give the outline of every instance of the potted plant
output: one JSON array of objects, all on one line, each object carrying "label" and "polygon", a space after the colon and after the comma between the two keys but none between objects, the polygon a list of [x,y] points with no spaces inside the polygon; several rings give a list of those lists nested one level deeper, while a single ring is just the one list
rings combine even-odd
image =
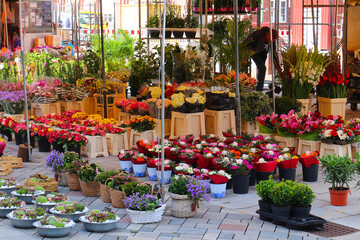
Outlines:
[{"label": "potted plant", "polygon": [[232,177],[233,183],[233,192],[237,194],[244,194],[248,193],[249,189],[250,181],[250,172],[253,167],[248,161],[244,159],[234,155],[230,160],[230,164],[228,166],[228,170]]},{"label": "potted plant", "polygon": [[280,115],[280,120],[277,127],[277,132],[279,136],[283,137],[287,137],[292,138],[297,136],[298,129],[300,128],[301,121],[295,114],[294,110],[290,110],[288,114],[284,114]]},{"label": "potted plant", "polygon": [[[160,20],[157,14],[155,13],[154,15],[148,18],[146,25],[147,28],[159,28],[160,26]],[[148,31],[151,39],[152,38],[159,38],[160,30],[150,29],[148,29]]]},{"label": "potted plant", "polygon": [[4,192],[8,194],[9,194],[13,191],[17,184],[16,180],[13,178],[6,179],[4,178],[0,178],[0,191]]},{"label": "potted plant", "polygon": [[208,187],[208,184],[194,177],[182,175],[172,177],[171,181],[171,185],[169,186],[169,190],[172,201],[171,206],[171,215],[180,218],[184,218],[191,217],[196,214],[196,210],[199,205],[199,201],[204,199],[209,201],[209,197],[206,191]]},{"label": "potted plant", "polygon": [[210,185],[211,193],[214,198],[221,198],[225,197],[226,185],[228,181],[232,178],[231,175],[227,173],[223,170],[215,170],[208,173],[209,177],[211,180]]},{"label": "potted plant", "polygon": [[196,159],[197,167],[200,168],[211,168],[212,166],[212,161],[214,158],[213,152],[209,150],[208,151],[204,151],[204,153],[203,154],[197,153],[196,155],[197,161]]},{"label": "potted plant", "polygon": [[15,122],[14,118],[8,117],[7,116],[0,119],[0,127],[1,133],[8,137],[8,141],[12,141],[12,140],[13,134],[12,136],[13,130],[13,126]]},{"label": "potted plant", "polygon": [[135,176],[140,177],[144,177],[146,176],[147,164],[147,158],[144,154],[140,153],[139,155],[135,155],[132,159],[131,161],[132,161],[134,172]]},{"label": "potted plant", "polygon": [[131,161],[134,156],[135,156],[133,151],[121,150],[119,153],[118,157],[120,162],[121,169],[122,169],[128,172],[128,173],[132,173],[133,171],[132,161]]},{"label": "potted plant", "polygon": [[153,158],[148,158],[147,163],[147,168],[149,179],[149,180],[153,181],[157,181],[157,171],[156,164],[157,160]]},{"label": "potted plant", "polygon": [[45,211],[41,208],[36,208],[29,207],[25,208],[18,208],[10,213],[6,216],[10,219],[10,222],[14,227],[19,228],[27,229],[30,228],[34,228],[33,223],[41,219],[45,215]]},{"label": "potted plant", "polygon": [[[294,195],[294,189],[295,183],[289,180],[285,181],[282,181],[274,186],[271,191],[270,194],[271,201],[272,203],[271,207],[273,216],[274,215],[279,216],[286,218],[290,218],[291,212],[291,208]],[[273,223],[274,223],[281,226],[282,222],[275,219],[273,219]]]},{"label": "potted plant", "polygon": [[[171,180],[172,171],[173,169],[173,165],[174,165],[172,161],[167,159],[164,159],[164,184],[169,184]],[[157,175],[157,179],[161,182],[162,177],[161,174],[161,159],[157,158],[155,163],[156,167]]]},{"label": "potted plant", "polygon": [[273,112],[270,116],[269,114],[265,115],[261,114],[260,117],[256,117],[257,122],[258,120],[259,126],[259,131],[260,133],[271,134],[275,134],[277,131],[276,126],[278,123],[278,115],[274,113]]},{"label": "potted plant", "polygon": [[63,186],[67,186],[67,185],[64,168],[64,154],[59,152],[55,150],[53,150],[46,159],[46,164],[47,166],[52,168],[52,170],[55,174],[54,178],[58,183],[58,185]]},{"label": "potted plant", "polygon": [[8,197],[0,200],[0,216],[1,218],[5,218],[10,212],[22,206],[25,206],[26,203],[25,202],[20,200],[15,197],[12,198]]},{"label": "potted plant", "polygon": [[84,216],[80,217],[80,221],[82,222],[85,229],[90,232],[107,232],[111,231],[115,229],[117,224],[120,220],[120,219],[114,212],[110,210],[106,210],[102,211],[97,209],[93,209],[88,213]]},{"label": "potted plant", "polygon": [[17,186],[11,194],[13,196],[14,196],[28,204],[31,204],[32,202],[33,197],[36,197],[40,195],[45,193],[45,189],[43,187],[39,186],[32,187],[28,188],[21,186]]},{"label": "potted plant", "polygon": [[39,152],[50,152],[51,150],[51,145],[48,140],[49,134],[52,130],[51,128],[40,125],[34,125],[34,123],[31,127],[31,129],[32,135],[38,139],[38,146]]},{"label": "potted plant", "polygon": [[180,175],[190,175],[194,174],[192,166],[185,163],[181,163],[177,164],[174,168],[174,170],[175,174]]},{"label": "potted plant", "polygon": [[300,127],[300,131],[298,133],[298,137],[303,140],[310,141],[319,141],[320,139],[320,133],[323,126],[322,122],[326,119],[322,116],[320,112],[313,113],[311,112],[306,113],[301,119]]},{"label": "potted plant", "polygon": [[50,212],[51,213],[59,217],[64,218],[68,218],[75,222],[78,222],[80,217],[86,214],[89,210],[84,204],[74,202],[66,201],[62,203],[57,205],[49,210]]},{"label": "potted plant", "polygon": [[124,201],[125,206],[127,212],[130,217],[132,223],[139,224],[160,222],[165,211],[166,204],[161,203],[157,197],[153,195],[142,193],[137,192],[127,197]]},{"label": "potted plant", "polygon": [[[272,213],[271,206],[272,203],[270,195],[272,191],[272,188],[277,184],[272,177],[271,175],[269,178],[269,179],[261,181],[255,186],[256,191],[257,189],[257,194],[261,199],[258,201],[260,210],[261,212]],[[272,220],[269,218],[265,217],[260,214],[260,219],[263,220]]]},{"label": "potted plant", "polygon": [[78,173],[80,182],[81,189],[84,195],[87,196],[99,196],[100,194],[100,184],[96,181],[95,180],[96,176],[104,170],[98,165],[93,163],[91,164],[87,164],[81,167]]},{"label": "potted plant", "polygon": [[44,191],[56,192],[58,188],[58,184],[54,179],[40,173],[36,173],[38,174],[32,175],[27,179],[26,179],[24,183],[24,187],[29,188],[33,187],[34,188],[38,188],[37,186],[41,187],[46,190],[41,190]]},{"label": "potted plant", "polygon": [[338,206],[343,206],[347,205],[347,201],[349,192],[349,187],[348,183],[356,178],[354,178],[356,171],[356,165],[352,161],[352,159],[347,156],[330,155],[326,155],[326,156],[319,159],[322,165],[321,169],[323,170],[322,173],[325,177],[325,182],[333,184],[329,189],[331,205]]},{"label": "potted plant", "polygon": [[269,178],[269,176],[273,175],[277,165],[277,161],[267,161],[263,158],[259,158],[254,164],[255,171],[257,183],[258,183]]},{"label": "potted plant", "polygon": [[69,235],[74,227],[75,227],[75,222],[69,219],[56,217],[57,216],[49,216],[45,218],[38,221],[33,224],[36,228],[39,235],[43,237],[49,238],[60,237],[64,237]]},{"label": "potted plant", "polygon": [[131,176],[124,175],[123,173],[119,173],[111,178],[111,179],[107,184],[110,188],[110,195],[112,206],[115,208],[125,208],[125,206],[122,200],[126,197],[124,192],[122,188],[125,183],[137,181],[137,179]]},{"label": "potted plant", "polygon": [[[185,27],[188,28],[194,29],[199,27],[199,21],[197,17],[188,13],[187,17],[185,19]],[[196,36],[196,31],[185,31],[186,38],[195,38]]]},{"label": "potted plant", "polygon": [[329,126],[325,126],[325,129],[320,132],[320,139],[323,145],[324,144],[333,144],[342,145],[351,144],[355,139],[354,133],[349,129],[345,128],[344,125],[339,123],[340,124],[334,124]]},{"label": "potted plant", "polygon": [[[180,17],[181,16],[176,16],[173,22],[173,27],[176,28],[183,29],[185,26],[185,20]],[[173,30],[174,39],[175,38],[183,38],[184,32],[183,30]]]},{"label": "potted plant", "polygon": [[36,199],[31,202],[36,205],[37,208],[41,208],[45,211],[67,200],[67,197],[60,193],[56,193],[55,192],[48,194],[45,196],[41,195],[36,198]]},{"label": "potted plant", "polygon": [[81,189],[78,173],[82,166],[89,164],[89,159],[84,159],[79,158],[78,154],[74,152],[65,152],[64,154],[65,174],[66,179],[70,190],[73,191],[80,191]]},{"label": "potted plant", "polygon": [[311,210],[311,204],[316,197],[313,192],[311,188],[307,185],[302,183],[298,183],[294,188],[294,193],[292,205],[292,214],[291,214],[293,218],[299,218],[304,219],[308,218]]},{"label": "potted plant", "polygon": [[282,180],[290,180],[295,181],[296,173],[296,168],[299,158],[294,154],[295,148],[284,148],[279,156],[277,160],[278,162],[277,166],[279,169],[279,179]]},{"label": "potted plant", "polygon": [[110,193],[110,189],[107,185],[107,182],[111,180],[112,177],[118,174],[123,170],[118,171],[114,170],[108,170],[110,171],[105,171],[98,174],[95,179],[100,185],[100,195],[104,203],[111,203]]},{"label": "potted plant", "polygon": [[303,181],[308,182],[316,182],[318,178],[319,162],[318,157],[319,153],[317,152],[304,152],[306,153],[302,154],[300,159],[299,160],[302,165],[303,179]]}]

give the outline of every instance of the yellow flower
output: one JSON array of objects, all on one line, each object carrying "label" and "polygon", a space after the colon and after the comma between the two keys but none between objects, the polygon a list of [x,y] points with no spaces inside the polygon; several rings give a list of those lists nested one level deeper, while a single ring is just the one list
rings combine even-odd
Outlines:
[{"label": "yellow flower", "polygon": [[161,93],[161,89],[158,87],[152,87],[150,91],[151,91],[151,94],[152,98],[160,98]]},{"label": "yellow flower", "polygon": [[229,97],[231,97],[235,98],[235,93],[230,92],[229,95]]},{"label": "yellow flower", "polygon": [[197,100],[193,97],[189,98],[186,98],[186,100],[185,98],[186,102],[193,103],[193,104],[197,102]]}]

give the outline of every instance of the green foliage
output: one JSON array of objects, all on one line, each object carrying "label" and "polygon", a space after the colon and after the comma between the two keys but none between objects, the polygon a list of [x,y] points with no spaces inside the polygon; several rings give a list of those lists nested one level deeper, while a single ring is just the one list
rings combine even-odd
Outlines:
[{"label": "green foliage", "polygon": [[187,185],[189,181],[188,180],[185,176],[184,178],[183,175],[179,175],[178,179],[176,176],[174,176],[172,177],[170,186],[168,191],[171,193],[182,195],[188,195],[188,189],[186,185]]},{"label": "green foliage", "polygon": [[64,169],[69,173],[76,173],[76,175],[81,168],[81,167],[89,163],[89,159],[80,159],[78,154],[74,152],[65,152],[64,155],[64,165],[65,165]]},{"label": "green foliage", "polygon": [[348,94],[346,85],[345,84],[341,85],[338,85],[330,83],[331,82],[326,82],[320,87],[318,87],[318,92],[320,97],[331,98],[347,98],[347,94]]},{"label": "green foliage", "polygon": [[124,191],[126,196],[129,196],[135,193],[146,194],[150,194],[152,190],[152,186],[151,184],[139,181],[133,181],[135,182],[131,182],[125,183],[122,187],[123,191]]},{"label": "green foliage", "polygon": [[262,198],[263,201],[269,203],[271,203],[271,200],[270,195],[274,186],[278,184],[274,181],[274,180],[272,176],[270,176],[268,180],[264,180],[259,182],[255,187],[255,188],[257,191],[257,195]]},{"label": "green foliage", "polygon": [[85,209],[85,205],[80,203],[74,203],[73,207],[74,206],[75,211],[83,212]]},{"label": "green foliage", "polygon": [[99,173],[96,177],[96,181],[100,183],[101,184],[105,184],[109,178],[111,178],[116,175],[120,172],[123,172],[123,170],[108,170],[110,171],[106,171]]},{"label": "green foliage", "polygon": [[356,169],[357,165],[351,161],[353,160],[347,156],[330,155],[326,155],[320,159],[321,164],[322,172],[325,178],[325,182],[332,184],[332,190],[342,190],[347,187],[349,188],[348,182],[355,179]]},{"label": "green foliage", "polygon": [[101,211],[97,209],[92,209],[94,210],[89,211],[89,213],[85,215],[85,218],[91,222],[97,222],[102,223],[106,221],[107,220],[116,220],[116,215],[114,212],[110,211]]},{"label": "green foliage", "polygon": [[88,183],[95,180],[96,175],[102,172],[103,170],[99,165],[92,163],[91,165],[87,164],[82,167],[81,168],[78,173],[79,177],[80,180],[85,182]]},{"label": "green foliage", "polygon": [[35,188],[34,189],[38,191],[45,192],[45,191],[44,187],[40,186],[41,185],[37,185],[33,187]]},{"label": "green foliage", "polygon": [[36,208],[37,215],[40,216],[44,216],[45,215],[45,211],[40,207]]},{"label": "green foliage", "polygon": [[256,91],[248,92],[244,91],[240,93],[241,101],[241,116],[243,121],[255,122],[255,118],[261,115],[262,114],[267,115],[265,114],[270,114],[272,111],[271,103],[269,97],[265,94],[261,92]]},{"label": "green foliage", "polygon": [[159,28],[160,26],[160,19],[158,15],[159,14],[154,14],[153,16],[149,17],[149,18],[146,24],[146,27],[151,28]]},{"label": "green foliage", "polygon": [[48,199],[44,196],[38,196],[35,200],[36,203],[40,203],[40,204],[48,202]]},{"label": "green foliage", "polygon": [[271,201],[275,206],[280,207],[288,207],[292,205],[292,203],[294,195],[294,182],[288,180],[286,181],[282,181],[273,187],[270,193],[270,197]]},{"label": "green foliage", "polygon": [[314,193],[311,188],[307,185],[303,183],[299,183],[301,184],[297,184],[294,188],[294,192],[293,201],[292,205],[298,207],[307,207],[311,206],[311,204],[316,197],[314,194]]},{"label": "green foliage", "polygon": [[275,113],[279,115],[284,114],[288,114],[290,110],[294,110],[295,113],[300,113],[303,107],[301,103],[297,100],[289,97],[276,97],[275,100]]},{"label": "green foliage", "polygon": [[84,61],[87,71],[86,70],[87,74],[88,74],[92,76],[99,74],[100,66],[100,62],[99,55],[91,48],[90,44],[88,44],[84,55],[82,58],[83,62]]}]

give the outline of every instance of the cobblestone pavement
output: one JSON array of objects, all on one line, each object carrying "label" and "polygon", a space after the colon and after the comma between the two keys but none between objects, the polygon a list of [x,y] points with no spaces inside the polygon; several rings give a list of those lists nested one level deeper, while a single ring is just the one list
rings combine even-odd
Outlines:
[{"label": "cobblestone pavement", "polygon": [[[206,240],[225,239],[257,240],[274,239],[308,240],[325,239],[302,231],[290,230],[282,226],[277,226],[271,223],[260,220],[256,213],[258,199],[254,187],[250,187],[249,193],[244,195],[233,194],[231,190],[227,190],[226,197],[222,199],[213,199],[209,202],[203,202],[194,217],[186,219],[175,218],[171,216],[169,208],[165,213],[160,223],[150,224],[132,224],[124,209],[114,209],[121,220],[113,232],[105,233],[92,233],[85,231],[81,223],[78,223],[69,236],[63,239],[79,240],[84,239],[118,240],[128,239],[155,239],[159,240],[202,239]],[[318,182],[309,184],[318,196],[313,205],[312,214],[319,216],[337,223],[360,229],[358,214],[360,213],[359,194],[354,188],[347,207],[340,207],[330,206],[328,188],[320,179]],[[54,175],[45,164],[45,159],[49,153],[39,153],[36,148],[33,153],[31,163],[23,163],[24,167],[13,171],[9,176],[14,177],[21,183],[32,174],[39,172],[50,176]],[[36,229],[25,230],[13,228],[8,219],[0,219],[0,239],[24,240],[43,239],[37,234]],[[80,192],[71,191],[66,187],[59,189],[59,192],[66,194],[70,200],[82,202],[87,201],[90,209],[111,207],[111,204],[103,203],[100,197],[86,197]],[[115,156],[105,158],[91,159],[91,162],[99,163],[106,169],[120,168],[119,162]],[[9,142],[4,154],[16,156],[18,148],[13,142]],[[334,239],[360,239],[360,233],[349,235],[336,238]],[[167,209],[172,202],[166,193]],[[298,168],[298,174],[302,171]]]}]

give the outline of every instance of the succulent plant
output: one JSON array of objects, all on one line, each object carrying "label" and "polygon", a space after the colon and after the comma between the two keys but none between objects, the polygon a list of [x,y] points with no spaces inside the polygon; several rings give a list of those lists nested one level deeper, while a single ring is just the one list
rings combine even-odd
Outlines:
[{"label": "succulent plant", "polygon": [[25,203],[18,199],[14,197],[14,198],[7,197],[9,198],[5,198],[1,200],[0,201],[0,207],[5,208],[15,207],[19,207],[23,205],[25,205]]},{"label": "succulent plant", "polygon": [[53,203],[60,203],[65,201],[66,200],[67,200],[66,196],[62,195],[64,194],[56,193],[51,193],[44,196],[38,196],[35,201],[36,203],[43,204],[48,202]]},{"label": "succulent plant", "polygon": [[85,205],[84,204],[76,203],[74,205],[75,211],[83,212],[85,208]]},{"label": "succulent plant", "polygon": [[6,196],[6,193],[2,191],[0,191],[0,197],[2,198]]},{"label": "succulent plant", "polygon": [[14,178],[4,179],[6,178],[0,178],[0,187],[2,187],[9,186],[7,187],[15,186],[16,184],[16,182]]},{"label": "succulent plant", "polygon": [[70,222],[70,220],[65,218],[61,218],[54,216],[50,216],[41,220],[40,221],[40,222],[42,226],[49,225],[57,227],[55,228],[60,228],[65,227],[65,224]]},{"label": "succulent plant", "polygon": [[106,221],[107,220],[116,220],[116,215],[114,212],[105,210],[106,211],[101,211],[97,209],[93,209],[95,210],[91,210],[88,214],[86,214],[85,218],[91,222],[97,222],[102,223]]},{"label": "succulent plant", "polygon": [[41,186],[38,185],[33,188],[38,191],[45,192],[45,189]]},{"label": "succulent plant", "polygon": [[48,199],[44,196],[38,196],[35,200],[36,203],[41,204],[48,202]]},{"label": "succulent plant", "polygon": [[55,206],[55,210],[58,211],[59,211],[64,214],[69,214],[77,212],[75,211],[83,212],[85,208],[85,206],[84,204],[72,202],[67,201]]}]

